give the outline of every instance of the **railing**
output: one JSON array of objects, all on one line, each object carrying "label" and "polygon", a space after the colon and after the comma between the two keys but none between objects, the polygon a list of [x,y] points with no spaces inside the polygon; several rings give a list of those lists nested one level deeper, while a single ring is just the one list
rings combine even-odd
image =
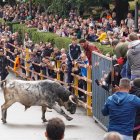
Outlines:
[{"label": "railing", "polygon": [[[31,73],[37,77],[40,77],[40,80],[47,79],[54,80],[62,84],[67,87],[69,84],[65,82],[60,80],[60,67],[61,61],[59,60],[56,61],[56,64],[54,68],[48,68],[52,70],[57,74],[56,78],[53,78],[46,75],[44,75],[42,70],[40,70],[40,73],[36,72],[37,71],[32,70],[28,67],[31,65],[27,62],[30,60],[30,53],[28,48],[24,48],[26,49],[24,50],[21,48],[19,48],[10,43],[8,44],[10,45],[19,51],[21,51],[25,53],[25,58],[23,58],[19,56],[19,59],[23,61],[25,66],[22,66],[20,63],[18,66],[14,66],[14,68],[10,66],[9,67],[11,71],[12,71],[18,76],[22,77],[24,79],[28,80],[32,80],[29,73]],[[74,82],[70,85],[74,90],[75,95],[78,96],[78,91],[80,91],[86,95],[86,102],[79,100],[80,105],[86,109],[88,115],[90,116],[92,113],[92,92],[91,85],[92,87],[91,72],[91,66],[88,66],[87,69],[87,77],[82,77],[73,73],[72,74],[73,78],[74,76]],[[86,81],[87,86],[87,90],[86,91],[83,89],[78,87],[78,82],[79,80],[83,80]],[[14,53],[9,50],[5,48],[6,54],[7,52],[13,56],[16,54]],[[13,60],[9,57],[6,58],[14,65],[15,65],[15,60]],[[26,72],[26,74],[24,76],[23,73],[21,71],[21,70],[25,70]],[[36,63],[32,63],[35,65],[40,67],[41,65]]]}]

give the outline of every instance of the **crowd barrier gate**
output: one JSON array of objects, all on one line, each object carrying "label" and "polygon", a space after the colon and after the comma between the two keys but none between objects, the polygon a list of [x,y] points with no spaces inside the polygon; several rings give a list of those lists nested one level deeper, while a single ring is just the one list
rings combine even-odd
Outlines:
[{"label": "crowd barrier gate", "polygon": [[93,117],[97,123],[98,122],[105,130],[107,129],[108,121],[108,117],[105,117],[103,116],[101,111],[108,96],[109,96],[109,92],[108,92],[101,87],[98,86],[95,81],[96,79],[100,80],[104,78],[106,75],[107,74],[108,74],[112,67],[112,63],[111,58],[109,58],[101,54],[94,52],[92,54],[92,63],[93,61],[92,66],[92,97],[93,97],[92,101]]}]

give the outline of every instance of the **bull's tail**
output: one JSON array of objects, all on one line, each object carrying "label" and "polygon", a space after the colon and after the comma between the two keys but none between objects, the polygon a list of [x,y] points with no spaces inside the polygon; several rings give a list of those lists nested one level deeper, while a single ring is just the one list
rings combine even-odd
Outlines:
[{"label": "bull's tail", "polygon": [[4,88],[6,84],[6,80],[1,80],[3,81],[0,81],[1,88],[4,89]]}]

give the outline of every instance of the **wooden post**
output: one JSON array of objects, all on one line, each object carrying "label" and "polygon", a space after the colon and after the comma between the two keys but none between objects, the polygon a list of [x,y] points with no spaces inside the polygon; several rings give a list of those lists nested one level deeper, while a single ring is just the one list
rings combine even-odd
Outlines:
[{"label": "wooden post", "polygon": [[[91,66],[87,67],[87,78],[90,79],[91,79],[91,67],[89,67]],[[91,106],[92,100],[91,101],[91,96],[87,95],[87,105],[90,106]],[[90,82],[87,82],[87,92],[91,92],[91,86],[92,86]],[[90,116],[92,115],[92,113],[91,109],[88,109],[87,107],[87,115]]]},{"label": "wooden post", "polygon": [[29,53],[29,48],[26,47],[25,53],[26,52],[25,62],[26,74],[27,78],[29,75],[29,69],[28,71],[29,67],[29,63],[26,62],[28,62],[30,58]]},{"label": "wooden post", "polygon": [[[77,87],[78,87],[78,79],[75,75],[74,77],[74,86]],[[74,88],[75,95],[78,96],[78,89]],[[76,62],[75,64],[74,62],[74,68],[77,68],[78,67]]]},{"label": "wooden post", "polygon": [[43,70],[41,70],[41,72],[40,79],[43,80],[44,80],[43,74]]},{"label": "wooden post", "polygon": [[[74,77],[74,86],[77,87],[78,87],[78,79],[75,75]],[[75,87],[74,89],[75,95],[78,96],[78,91]]]},{"label": "wooden post", "polygon": [[58,71],[57,72],[57,80],[61,81],[60,80],[60,71],[59,73],[60,65],[60,61],[58,59],[57,62],[56,67]]}]

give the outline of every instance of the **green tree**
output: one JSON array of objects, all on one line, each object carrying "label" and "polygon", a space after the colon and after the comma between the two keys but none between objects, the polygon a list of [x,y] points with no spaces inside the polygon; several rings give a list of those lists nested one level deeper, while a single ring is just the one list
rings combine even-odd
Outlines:
[{"label": "green tree", "polygon": [[45,11],[51,12],[57,14],[61,16],[65,16],[69,14],[70,9],[77,9],[77,13],[88,11],[90,7],[99,5],[102,6],[107,6],[107,4],[111,3],[109,2],[115,1],[115,8],[117,15],[119,19],[119,21],[125,17],[127,12],[128,12],[128,1],[130,0],[33,0],[33,2],[34,2],[41,6],[42,7],[44,7]]},{"label": "green tree", "polygon": [[44,7],[45,11],[46,11],[50,12],[55,13],[61,16],[64,15],[64,16],[68,15],[68,14],[71,8],[72,9],[77,9],[77,13],[78,13],[82,10],[81,9],[84,11],[88,9],[88,6],[90,6],[94,5],[93,0],[33,0],[34,3],[38,4],[42,7]]}]

